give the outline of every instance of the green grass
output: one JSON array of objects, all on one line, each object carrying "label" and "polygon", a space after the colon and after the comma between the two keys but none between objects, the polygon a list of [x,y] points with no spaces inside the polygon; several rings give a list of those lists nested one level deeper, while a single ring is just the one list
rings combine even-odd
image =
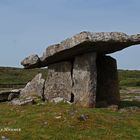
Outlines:
[{"label": "green grass", "polygon": [[[113,112],[106,109],[94,109],[80,108],[72,105],[62,104],[55,105],[51,104],[41,105],[23,106],[21,107],[11,106],[3,102],[0,106],[0,114],[2,114],[0,117],[0,129],[7,128],[19,128],[22,130],[19,132],[0,132],[0,135],[6,136],[12,140],[40,140],[140,140],[140,113],[125,113]],[[85,121],[81,121],[77,118],[82,114],[87,114],[89,118]],[[60,119],[56,119],[57,115],[62,117]]]},{"label": "green grass", "polygon": [[123,86],[130,87],[140,87],[140,70],[120,70],[118,71],[119,75],[119,79],[120,85],[122,88]]},{"label": "green grass", "polygon": [[46,76],[47,78],[47,73],[46,69],[28,69],[14,68],[4,67],[0,67],[0,88],[16,88],[25,86],[27,82],[31,80],[35,75],[41,72],[45,78]]}]

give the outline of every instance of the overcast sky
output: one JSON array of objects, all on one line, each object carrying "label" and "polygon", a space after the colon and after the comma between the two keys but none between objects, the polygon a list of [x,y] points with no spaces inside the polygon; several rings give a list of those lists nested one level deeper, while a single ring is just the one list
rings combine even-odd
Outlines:
[{"label": "overcast sky", "polygon": [[[9,66],[20,67],[20,61],[25,57],[31,54],[37,53],[41,56],[46,47],[55,43],[57,43],[82,31],[100,32],[105,31],[105,32],[116,31],[124,32],[128,34],[133,34],[140,33],[140,0],[0,0],[0,66]],[[140,69],[140,44],[126,49],[111,55],[118,59],[118,69]]]}]

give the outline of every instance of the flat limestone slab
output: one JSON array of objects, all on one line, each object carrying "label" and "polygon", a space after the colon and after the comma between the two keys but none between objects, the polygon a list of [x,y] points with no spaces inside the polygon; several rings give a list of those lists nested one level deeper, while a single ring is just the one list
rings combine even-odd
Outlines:
[{"label": "flat limestone slab", "polygon": [[97,85],[96,100],[97,104],[96,105],[100,107],[105,107],[107,105],[118,105],[120,101],[119,84],[118,78],[117,63],[115,59],[109,56],[102,55],[104,56],[99,56],[98,55],[96,63],[97,61]]},{"label": "flat limestone slab", "polygon": [[49,65],[63,60],[67,60],[72,58],[77,55],[94,51],[95,52],[105,54],[113,53],[114,52],[119,51],[132,45],[140,44],[140,34],[132,35],[130,36],[124,33],[120,32],[96,32],[98,33],[92,32],[82,32],[78,34],[77,34],[72,37],[65,40],[58,44],[52,45],[47,48],[40,59],[41,60],[41,64],[40,67]]},{"label": "flat limestone slab", "polygon": [[48,68],[48,74],[45,84],[44,94],[45,98],[47,101],[51,101],[53,99],[58,97],[63,98],[68,101],[72,100],[71,99],[72,80],[71,74],[72,68],[72,63],[68,61],[63,61],[65,62],[62,62],[50,65]]},{"label": "flat limestone slab", "polygon": [[77,56],[75,59],[73,67],[73,87],[72,92],[74,96],[74,103],[81,105],[79,106],[88,107],[95,107],[96,101],[96,94],[97,78],[96,61],[96,53],[92,52],[93,53],[89,53]]}]

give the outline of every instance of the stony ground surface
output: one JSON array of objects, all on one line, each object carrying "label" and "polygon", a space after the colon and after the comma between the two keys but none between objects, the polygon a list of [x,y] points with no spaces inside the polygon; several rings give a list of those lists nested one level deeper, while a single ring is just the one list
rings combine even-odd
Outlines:
[{"label": "stony ground surface", "polygon": [[140,101],[140,87],[124,87],[120,90],[121,100],[124,101]]}]

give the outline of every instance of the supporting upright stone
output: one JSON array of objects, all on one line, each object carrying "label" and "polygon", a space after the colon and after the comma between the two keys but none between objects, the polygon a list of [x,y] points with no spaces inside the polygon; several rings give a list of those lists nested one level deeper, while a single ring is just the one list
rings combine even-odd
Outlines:
[{"label": "supporting upright stone", "polygon": [[102,102],[106,103],[106,105],[117,104],[119,103],[120,99],[119,89],[118,78],[117,67],[116,60],[113,58],[112,57],[103,55],[104,56],[98,56],[97,59],[97,90],[96,99],[97,105],[101,103]]},{"label": "supporting upright stone", "polygon": [[84,107],[93,107],[95,106],[96,96],[96,84],[97,78],[96,80],[97,75],[96,68],[96,53],[92,52],[93,53],[89,53],[81,55],[80,55],[76,57],[75,58],[73,69],[73,89],[74,101],[75,103],[80,105]]},{"label": "supporting upright stone", "polygon": [[72,80],[71,75],[72,66],[71,62],[67,61],[63,62],[62,62],[50,65],[49,67],[48,65],[48,74],[45,85],[45,89],[44,93],[45,97],[46,100],[50,101],[54,98],[59,97],[61,97],[68,101],[72,100],[71,99]]}]

